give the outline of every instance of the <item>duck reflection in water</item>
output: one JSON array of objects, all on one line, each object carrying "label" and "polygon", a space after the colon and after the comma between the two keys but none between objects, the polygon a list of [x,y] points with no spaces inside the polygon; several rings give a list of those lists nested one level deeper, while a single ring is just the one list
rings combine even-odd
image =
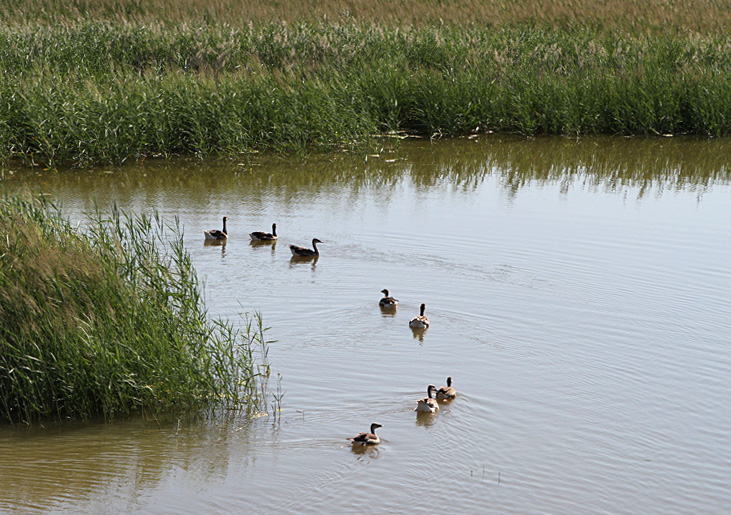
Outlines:
[{"label": "duck reflection in water", "polygon": [[221,258],[225,257],[226,253],[226,246],[227,240],[205,240],[204,243],[204,247],[217,247],[221,249]]},{"label": "duck reflection in water", "polygon": [[416,411],[416,425],[426,427],[433,425],[437,418],[436,412],[426,412]]},{"label": "duck reflection in water", "polygon": [[204,240],[204,246],[208,247],[211,246],[221,246],[225,247],[227,243],[227,239],[221,239],[217,240],[213,239],[208,239]]},{"label": "duck reflection in water", "polygon": [[428,332],[428,328],[416,328],[412,327],[411,330],[412,330],[413,338],[418,340],[421,343],[423,343],[425,334]]},{"label": "duck reflection in water", "polygon": [[368,459],[376,459],[380,458],[380,450],[379,446],[369,446],[351,445],[351,452],[356,455],[359,460]]},{"label": "duck reflection in water", "polygon": [[271,247],[271,254],[274,255],[276,247],[277,239],[273,240],[250,240],[249,245],[256,248],[261,247]]},{"label": "duck reflection in water", "polygon": [[308,258],[293,257],[290,260],[290,268],[292,268],[306,264],[310,264],[313,271],[316,269],[316,265],[320,257]]}]

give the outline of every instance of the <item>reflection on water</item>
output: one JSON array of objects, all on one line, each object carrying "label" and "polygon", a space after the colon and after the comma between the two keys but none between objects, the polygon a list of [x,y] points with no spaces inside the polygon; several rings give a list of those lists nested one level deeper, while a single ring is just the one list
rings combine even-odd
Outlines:
[{"label": "reflection on water", "polygon": [[[730,140],[690,138],[520,138],[488,136],[432,143],[421,140],[387,144],[380,156],[316,155],[304,159],[257,155],[245,162],[151,161],[119,169],[54,172],[6,168],[2,187],[8,191],[40,191],[55,195],[75,222],[98,204],[179,217],[185,228],[185,243],[204,284],[210,315],[236,320],[241,311],[260,311],[270,330],[269,360],[283,377],[283,411],[278,423],[268,420],[162,424],[140,421],[21,429],[0,428],[0,511],[109,512],[213,512],[306,513],[416,511],[527,513],[723,513],[731,503],[728,489],[731,349],[728,344],[731,314]],[[441,384],[448,375],[459,378],[459,397],[433,414],[413,413],[427,383]],[[354,453],[345,439],[376,420],[384,425],[381,445]],[[327,242],[323,254],[308,260],[293,258],[287,245],[309,242],[315,234]],[[201,245],[202,231],[227,214],[229,239],[220,246]],[[250,242],[249,233],[274,221],[282,244]],[[430,329],[415,334],[407,328],[423,302],[429,306]],[[387,313],[377,306],[384,285],[398,293],[399,309]]]},{"label": "reflection on water", "polygon": [[[110,169],[113,173],[78,170],[71,174],[24,170],[6,166],[2,176],[6,182],[22,181],[29,189],[46,188],[53,190],[99,190],[106,183],[109,187],[108,195],[121,204],[163,201],[166,189],[183,188],[190,194],[192,202],[227,197],[238,191],[255,191],[250,201],[261,204],[273,196],[286,203],[297,200],[306,202],[329,191],[342,195],[342,184],[350,190],[341,202],[357,201],[359,191],[364,188],[378,188],[383,201],[387,201],[406,177],[421,190],[446,182],[455,191],[466,192],[478,188],[487,177],[498,173],[502,189],[511,196],[530,183],[558,185],[563,193],[573,186],[609,191],[630,190],[640,198],[650,191],[656,196],[668,191],[696,191],[699,195],[718,184],[729,184],[731,144],[727,139],[677,138],[609,138],[603,137],[574,139],[557,137],[529,139],[492,135],[470,140],[460,139],[431,143],[421,140],[400,142],[386,148],[380,158],[353,156],[342,154],[313,155],[298,164],[297,172],[293,173],[290,159],[277,156],[255,156],[245,163],[236,164],[229,161],[201,162],[191,159],[147,160],[142,164]],[[232,234],[250,232],[255,227],[242,227],[243,221],[231,218],[229,230]],[[387,164],[385,156],[400,155],[396,162]]]},{"label": "reflection on water", "polygon": [[380,446],[371,446],[351,445],[351,452],[358,457],[359,460],[363,460],[363,458],[367,458],[367,460],[375,460],[381,458],[381,453]]},{"label": "reflection on water", "polygon": [[319,255],[314,256],[292,256],[290,259],[290,268],[298,266],[309,265],[313,271],[316,269],[316,265],[319,259]]},{"label": "reflection on water", "polygon": [[424,337],[428,331],[428,327],[426,328],[410,327],[414,339],[418,340],[421,343],[425,342],[424,341]]},{"label": "reflection on water", "polygon": [[100,423],[57,424],[36,428],[0,428],[0,448],[2,455],[0,481],[0,511],[75,511],[71,506],[86,507],[89,512],[104,512],[114,505],[114,511],[130,511],[141,499],[145,493],[160,488],[176,470],[187,470],[201,481],[220,481],[232,466],[231,457],[246,455],[247,440],[234,437],[241,431],[272,435],[266,424],[255,424],[231,417],[214,423],[182,421],[161,423],[142,419],[118,421],[111,425]]},{"label": "reflection on water", "polygon": [[439,412],[432,413],[428,412],[422,412],[416,411],[416,426],[427,427],[432,426],[436,420]]}]

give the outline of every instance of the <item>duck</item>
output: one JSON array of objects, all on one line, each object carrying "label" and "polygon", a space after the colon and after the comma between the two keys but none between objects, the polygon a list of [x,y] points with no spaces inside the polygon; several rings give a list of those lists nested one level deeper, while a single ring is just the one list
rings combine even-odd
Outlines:
[{"label": "duck", "polygon": [[414,329],[423,329],[428,328],[430,323],[428,318],[424,314],[426,305],[423,302],[420,307],[420,314],[409,321],[409,326]]},{"label": "duck", "polygon": [[354,437],[348,439],[354,445],[368,446],[369,445],[378,445],[381,441],[379,437],[375,434],[375,430],[384,426],[375,422],[370,425],[370,432],[362,432]]},{"label": "duck", "polygon": [[449,376],[446,381],[447,386],[442,386],[437,390],[436,395],[437,400],[451,400],[455,399],[456,395],[456,390],[452,386],[452,378],[453,377]]},{"label": "duck", "polygon": [[277,224],[273,222],[272,227],[272,232],[270,233],[265,232],[261,231],[256,231],[249,234],[252,241],[270,241],[277,240],[278,238],[276,231]]},{"label": "duck", "polygon": [[223,229],[221,230],[214,229],[206,231],[204,231],[204,235],[206,240],[227,240],[228,236],[227,232],[226,223],[229,217],[225,216],[223,218]]},{"label": "duck", "polygon": [[316,245],[318,243],[322,243],[319,239],[315,238],[312,241],[312,245],[314,250],[304,247],[293,245],[288,245],[294,257],[312,257],[319,256],[319,251]]},{"label": "duck", "polygon": [[384,289],[380,292],[384,294],[384,297],[380,299],[379,304],[380,308],[395,308],[398,304],[398,300],[394,298],[389,296],[389,289]]},{"label": "duck", "polygon": [[425,412],[434,413],[439,410],[439,406],[436,400],[432,396],[432,392],[436,390],[436,387],[431,383],[427,388],[427,397],[422,398],[417,401],[417,406],[414,411],[419,412]]}]

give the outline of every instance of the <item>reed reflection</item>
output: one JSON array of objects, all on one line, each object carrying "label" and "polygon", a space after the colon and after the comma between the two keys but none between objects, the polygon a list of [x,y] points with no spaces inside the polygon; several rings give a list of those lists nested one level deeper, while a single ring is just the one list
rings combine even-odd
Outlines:
[{"label": "reed reflection", "polygon": [[[234,449],[242,445],[241,430],[253,435],[258,431],[271,432],[265,425],[254,425],[240,417],[223,414],[218,419],[207,421],[181,420],[156,423],[142,417],[113,423],[70,422],[29,428],[19,431],[14,428],[3,428],[0,432],[0,448],[4,456],[15,455],[13,459],[0,460],[0,490],[4,506],[32,506],[41,511],[53,511],[59,508],[59,499],[73,499],[76,506],[95,502],[101,497],[125,496],[132,503],[171,481],[181,469],[194,470],[201,475],[200,481],[211,482],[220,481],[230,471],[232,457],[241,452]],[[135,478],[131,485],[127,483],[126,478]]]},{"label": "reed reflection", "polygon": [[456,192],[468,192],[480,187],[487,176],[499,176],[503,190],[512,197],[529,184],[559,184],[565,193],[573,186],[614,191],[636,188],[640,197],[651,190],[656,194],[680,190],[707,191],[716,184],[728,184],[731,179],[731,143],[728,139],[708,139],[695,137],[649,138],[590,137],[575,139],[561,137],[527,138],[499,135],[485,135],[472,140],[462,139],[442,140],[436,143],[419,140],[385,143],[381,157],[341,154],[316,154],[301,158],[263,154],[249,159],[246,164],[252,173],[241,173],[242,164],[224,160],[199,161],[187,158],[147,161],[112,169],[66,170],[53,174],[18,167],[0,179],[10,190],[52,190],[59,198],[111,200],[127,205],[141,198],[167,198],[183,190],[188,201],[220,202],[234,191],[268,192],[249,200],[263,204],[274,198],[284,205],[316,199],[323,195],[343,194],[343,187],[355,196],[363,189],[376,189],[384,202],[390,202],[404,184],[411,184],[418,189],[447,184]]}]

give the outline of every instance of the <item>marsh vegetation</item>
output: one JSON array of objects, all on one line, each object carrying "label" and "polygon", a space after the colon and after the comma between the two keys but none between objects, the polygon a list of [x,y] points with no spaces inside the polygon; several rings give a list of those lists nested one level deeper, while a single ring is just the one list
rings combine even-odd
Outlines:
[{"label": "marsh vegetation", "polygon": [[87,419],[99,416],[109,419],[141,411],[153,414],[194,411],[214,407],[236,408],[248,414],[267,409],[266,379],[270,370],[266,362],[266,344],[260,318],[252,318],[239,330],[233,323],[210,319],[201,298],[201,289],[177,224],[166,222],[157,216],[131,216],[114,209],[108,217],[98,213],[90,218],[87,230],[72,226],[49,200],[28,200],[15,196],[0,200],[0,338],[0,421],[26,423],[49,419]]},{"label": "marsh vegetation", "polygon": [[332,3],[320,8],[312,2],[285,2],[266,7],[250,3],[214,2],[88,2],[81,0],[63,5],[45,0],[23,0],[21,10],[0,9],[0,65],[4,78],[0,91],[0,155],[42,165],[116,163],[148,156],[238,154],[254,151],[357,148],[370,143],[373,135],[400,132],[436,137],[500,131],[528,135],[555,134],[676,134],[727,135],[731,129],[731,38],[726,30],[729,14],[712,2],[669,8],[651,2],[641,8],[627,1],[614,4],[569,1],[469,4],[436,1],[419,4],[419,9],[399,2]]}]

